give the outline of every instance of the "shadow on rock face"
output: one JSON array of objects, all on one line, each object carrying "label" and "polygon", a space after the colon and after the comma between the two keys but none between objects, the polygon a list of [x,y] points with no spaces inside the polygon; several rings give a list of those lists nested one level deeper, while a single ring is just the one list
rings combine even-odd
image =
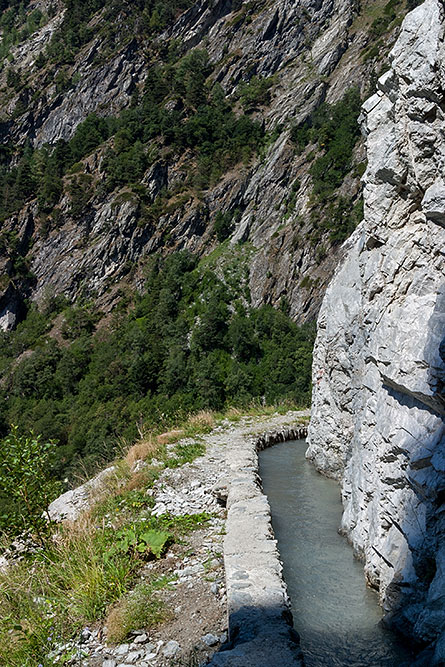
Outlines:
[{"label": "shadow on rock face", "polygon": [[439,290],[434,311],[429,320],[427,325],[430,334],[427,341],[424,352],[424,357],[429,366],[428,371],[428,383],[432,394],[436,400],[438,411],[445,416],[445,282]]},{"label": "shadow on rock face", "polygon": [[[414,417],[413,422],[418,418],[419,432],[406,432],[405,444],[408,464],[405,472],[407,484],[412,493],[409,502],[405,503],[405,517],[398,529],[405,539],[409,549],[404,568],[396,574],[387,589],[387,606],[393,610],[386,620],[394,627],[412,638],[423,649],[414,665],[445,665],[445,419],[444,386],[445,382],[445,292],[443,288],[439,293],[434,311],[427,324],[429,332],[424,351],[424,358],[428,365],[427,380],[431,393],[425,402],[419,398],[387,388],[389,394]],[[426,412],[430,416],[425,420]]]}]

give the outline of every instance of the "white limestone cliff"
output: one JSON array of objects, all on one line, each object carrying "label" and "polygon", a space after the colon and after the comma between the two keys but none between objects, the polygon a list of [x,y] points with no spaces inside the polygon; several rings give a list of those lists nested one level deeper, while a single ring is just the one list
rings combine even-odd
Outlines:
[{"label": "white limestone cliff", "polygon": [[428,0],[407,15],[392,54],[392,66],[379,80],[377,93],[364,103],[362,123],[367,143],[368,166],[365,175],[365,219],[348,242],[347,252],[328,289],[319,316],[313,375],[313,405],[307,455],[322,472],[341,481],[344,510],[342,528],[364,561],[367,581],[379,590],[381,602],[396,626],[426,647],[418,664],[445,664],[445,401],[443,392],[445,380],[445,84],[444,6],[439,0]]}]

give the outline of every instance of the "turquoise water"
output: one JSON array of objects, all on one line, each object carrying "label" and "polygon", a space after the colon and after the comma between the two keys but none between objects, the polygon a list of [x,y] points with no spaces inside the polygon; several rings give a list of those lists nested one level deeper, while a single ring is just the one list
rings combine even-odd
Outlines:
[{"label": "turquoise water", "polygon": [[398,638],[379,624],[382,616],[376,593],[366,586],[362,564],[354,559],[352,549],[345,538],[337,533],[342,511],[339,487],[337,483],[320,475],[305,458],[306,443],[303,439],[276,445],[260,453],[260,470],[264,491],[268,496],[272,511],[272,521],[284,568],[284,574],[291,602],[295,628],[300,635],[306,666],[390,667],[410,664],[410,655]]}]

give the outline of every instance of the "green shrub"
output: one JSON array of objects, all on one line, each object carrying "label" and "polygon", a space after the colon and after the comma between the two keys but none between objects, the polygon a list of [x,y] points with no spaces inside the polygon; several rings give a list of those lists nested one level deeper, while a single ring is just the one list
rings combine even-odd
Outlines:
[{"label": "green shrub", "polygon": [[206,449],[204,444],[196,442],[191,444],[178,444],[175,448],[175,458],[169,458],[166,462],[166,466],[172,468],[178,467],[193,461],[196,458],[205,454]]},{"label": "green shrub", "polygon": [[109,555],[120,554],[135,554],[139,555],[143,558],[148,558],[152,556],[160,558],[167,546],[172,541],[172,537],[169,533],[157,530],[146,530],[145,524],[134,524],[130,527],[126,526],[115,533],[113,543],[107,552]]},{"label": "green shrub", "polygon": [[51,442],[46,442],[39,436],[35,436],[32,432],[27,435],[20,435],[17,426],[12,426],[11,433],[0,442],[0,496],[2,500],[3,512],[0,519],[0,527],[11,536],[18,535],[28,530],[42,541],[50,522],[47,510],[50,503],[60,492],[60,484],[53,479],[51,473],[51,465],[55,450],[55,444]]},{"label": "green shrub", "polygon": [[107,618],[107,627],[108,633],[107,637],[111,643],[122,643],[131,632],[142,627],[148,629],[160,622],[165,620],[168,616],[165,604],[156,594],[157,590],[168,585],[168,579],[164,578],[152,583],[139,583],[130,594],[118,602],[112,609]]},{"label": "green shrub", "polygon": [[276,84],[277,78],[278,77],[274,76],[263,78],[254,75],[248,82],[244,82],[239,85],[237,93],[238,93],[243,110],[248,113],[256,109],[260,106],[265,106],[269,104],[271,100],[271,87]]}]

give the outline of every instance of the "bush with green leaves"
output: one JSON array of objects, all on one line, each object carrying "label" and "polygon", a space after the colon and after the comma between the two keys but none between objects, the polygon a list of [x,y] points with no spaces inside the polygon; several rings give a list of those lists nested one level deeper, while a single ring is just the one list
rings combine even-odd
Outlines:
[{"label": "bush with green leaves", "polygon": [[270,104],[271,98],[271,89],[277,81],[277,76],[265,77],[259,77],[254,74],[248,82],[244,82],[240,84],[237,91],[240,99],[241,105],[245,112],[251,112],[257,109],[258,107]]},{"label": "bush with green leaves", "polygon": [[55,444],[50,441],[45,441],[40,435],[36,436],[32,432],[21,435],[17,426],[12,426],[11,433],[0,442],[0,499],[2,511],[0,518],[0,526],[7,534],[14,536],[25,532],[29,532],[40,540],[44,537],[50,523],[50,518],[48,514],[48,507],[51,501],[60,493],[61,484],[54,480],[51,472],[53,459],[55,452]]},{"label": "bush with green leaves", "polygon": [[136,554],[142,558],[149,558],[151,557],[160,558],[163,553],[172,540],[172,535],[168,532],[150,529],[147,530],[145,523],[136,523],[131,526],[126,526],[115,533],[113,542],[108,551],[108,555],[112,555],[117,553],[130,554]]}]

